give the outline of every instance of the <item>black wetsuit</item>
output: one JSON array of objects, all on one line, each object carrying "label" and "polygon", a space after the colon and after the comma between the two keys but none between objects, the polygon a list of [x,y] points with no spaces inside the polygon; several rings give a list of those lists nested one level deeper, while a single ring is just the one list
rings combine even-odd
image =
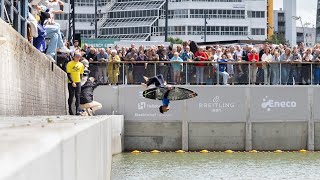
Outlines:
[{"label": "black wetsuit", "polygon": [[166,90],[163,96],[162,102],[164,106],[168,106],[170,102],[168,98],[169,93],[170,91],[169,89],[165,87],[164,83],[164,79],[162,74],[159,74],[159,75],[149,78],[149,79],[146,84],[148,86],[152,84],[156,84],[154,85],[158,88],[165,88]]}]

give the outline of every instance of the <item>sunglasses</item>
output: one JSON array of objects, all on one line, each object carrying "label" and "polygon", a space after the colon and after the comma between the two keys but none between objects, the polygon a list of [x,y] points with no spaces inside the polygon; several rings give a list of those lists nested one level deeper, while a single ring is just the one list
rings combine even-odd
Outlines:
[{"label": "sunglasses", "polygon": [[79,54],[75,54],[75,57],[81,57],[81,55]]}]

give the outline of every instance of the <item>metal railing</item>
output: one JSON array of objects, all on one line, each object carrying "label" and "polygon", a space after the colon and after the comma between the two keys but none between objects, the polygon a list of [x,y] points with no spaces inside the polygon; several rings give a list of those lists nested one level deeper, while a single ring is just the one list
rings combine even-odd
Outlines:
[{"label": "metal railing", "polygon": [[8,23],[17,31],[24,37],[28,36],[27,35],[27,22],[28,8],[28,4],[27,6],[28,1],[26,0],[0,0],[0,15],[1,19],[2,19]]},{"label": "metal railing", "polygon": [[[152,61],[144,62],[138,61],[122,61],[118,63],[96,62],[91,62],[90,65],[91,75],[100,80],[103,75],[101,69],[106,71],[109,81],[111,76],[116,72],[117,76],[117,82],[111,84],[139,84],[144,82],[143,76],[151,77],[162,73],[168,84],[195,85],[247,85],[251,84],[256,85],[311,85],[320,84],[320,62],[271,62],[267,63],[259,62],[231,62],[221,63],[208,61],[204,62],[195,61],[191,62],[182,62]],[[220,69],[226,69],[223,73]],[[179,68],[179,64],[181,64],[181,68]]]}]

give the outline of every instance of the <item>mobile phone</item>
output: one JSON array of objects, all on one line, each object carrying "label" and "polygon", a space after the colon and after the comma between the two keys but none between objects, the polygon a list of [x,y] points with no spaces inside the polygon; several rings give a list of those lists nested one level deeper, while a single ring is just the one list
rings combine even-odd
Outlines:
[{"label": "mobile phone", "polygon": [[64,5],[60,5],[60,10],[63,11],[64,9]]}]

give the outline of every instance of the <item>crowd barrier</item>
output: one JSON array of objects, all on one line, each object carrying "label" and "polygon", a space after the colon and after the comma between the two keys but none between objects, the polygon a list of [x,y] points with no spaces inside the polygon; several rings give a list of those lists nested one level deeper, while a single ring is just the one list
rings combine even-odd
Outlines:
[{"label": "crowd barrier", "polygon": [[[320,78],[320,62],[271,62],[267,63],[259,62],[254,63],[252,62],[228,62],[224,63],[212,62],[179,62],[182,66],[179,79],[174,82],[173,73],[173,66],[176,66],[177,62],[157,61],[150,61],[146,62],[136,61],[124,62],[114,63],[113,62],[112,67],[106,62],[90,62],[91,77],[93,75],[96,79],[100,79],[104,76],[101,72],[101,67],[105,67],[107,76],[117,73],[117,84],[139,84],[144,81],[143,76],[151,77],[158,74],[163,74],[165,80],[169,83],[175,84],[190,85],[198,84],[205,85],[211,85],[222,84],[223,80],[222,75],[219,70],[219,67],[223,65],[228,67],[226,71],[229,75],[228,80],[228,84],[238,85],[253,84],[278,85],[310,85],[319,84]],[[197,64],[203,64],[203,78],[201,82],[197,82]]]}]

